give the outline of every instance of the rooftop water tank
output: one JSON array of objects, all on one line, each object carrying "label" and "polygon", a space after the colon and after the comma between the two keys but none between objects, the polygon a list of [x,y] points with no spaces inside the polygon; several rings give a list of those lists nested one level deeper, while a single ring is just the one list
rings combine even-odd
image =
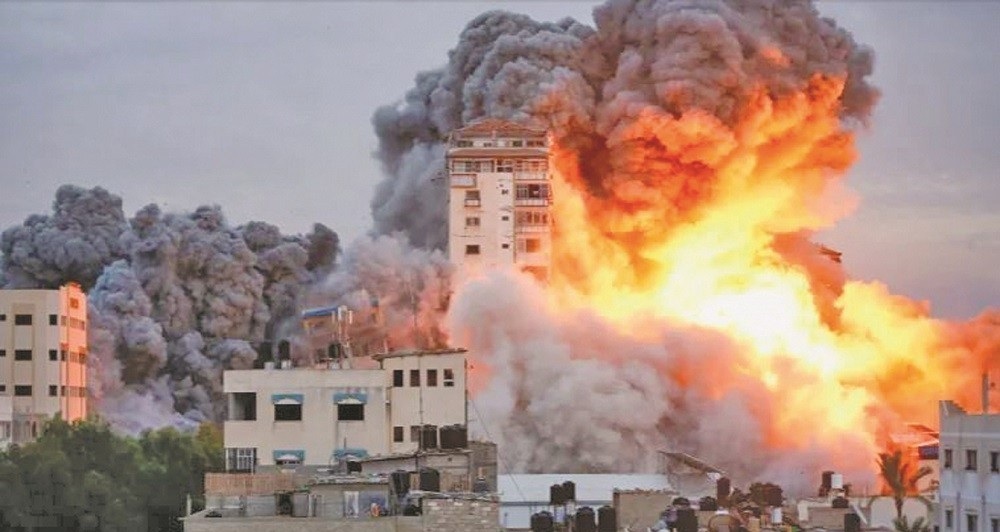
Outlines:
[{"label": "rooftop water tank", "polygon": [[597,516],[598,514],[597,528],[598,532],[617,532],[617,526],[616,511],[614,507],[608,505],[604,505],[598,509]]},{"label": "rooftop water tank", "polygon": [[588,506],[585,506],[577,509],[574,519],[574,532],[597,532],[594,509]]}]

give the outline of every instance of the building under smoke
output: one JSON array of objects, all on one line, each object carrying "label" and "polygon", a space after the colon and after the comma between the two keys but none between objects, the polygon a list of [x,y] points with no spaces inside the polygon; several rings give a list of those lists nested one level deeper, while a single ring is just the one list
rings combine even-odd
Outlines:
[{"label": "building under smoke", "polygon": [[447,164],[449,181],[448,242],[449,258],[465,276],[500,266],[513,266],[543,279],[547,278],[551,260],[551,191],[546,132],[497,119],[483,119],[452,132],[449,137]]}]

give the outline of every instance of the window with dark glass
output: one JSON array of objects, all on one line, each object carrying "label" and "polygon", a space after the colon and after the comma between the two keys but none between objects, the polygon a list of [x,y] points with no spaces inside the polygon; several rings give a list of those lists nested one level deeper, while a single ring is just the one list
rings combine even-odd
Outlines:
[{"label": "window with dark glass", "polygon": [[49,325],[54,326],[58,325],[58,318],[56,314],[49,314]]},{"label": "window with dark glass", "polygon": [[416,425],[410,425],[410,442],[419,442],[420,438],[420,426]]},{"label": "window with dark glass", "polygon": [[970,513],[966,515],[967,519],[967,532],[978,532],[978,515]]},{"label": "window with dark glass", "polygon": [[257,394],[254,392],[234,392],[231,396],[231,408],[229,414],[229,419],[235,421],[252,421],[256,420],[256,406]]},{"label": "window with dark glass", "polygon": [[52,361],[57,361],[58,359],[58,354],[57,350],[52,349],[48,351],[49,355],[49,360]]},{"label": "window with dark glass", "polygon": [[49,385],[49,396],[56,396],[58,391],[58,386],[56,385]]},{"label": "window with dark glass", "polygon": [[975,471],[978,469],[977,460],[977,450],[973,449],[966,449],[966,465],[965,469],[971,471]]},{"label": "window with dark glass", "polygon": [[1000,452],[992,451],[990,453],[990,471],[994,473],[1000,472]]},{"label": "window with dark glass", "polygon": [[32,325],[32,314],[15,314],[15,325]]},{"label": "window with dark glass", "polygon": [[302,421],[302,405],[296,404],[274,404],[274,421]]},{"label": "window with dark glass", "polygon": [[393,370],[393,387],[400,387],[404,386],[404,374],[403,370]]},{"label": "window with dark glass", "polygon": [[6,355],[6,349],[0,349],[0,357],[5,357]]},{"label": "window with dark glass", "polygon": [[420,371],[415,369],[410,371],[410,381],[409,385],[412,387],[420,387]]},{"label": "window with dark glass", "polygon": [[944,457],[943,466],[946,470],[952,468],[953,458],[953,453],[951,449],[944,449]]},{"label": "window with dark glass", "polygon": [[443,369],[443,386],[448,387],[454,387],[455,383],[454,382],[454,371],[451,369]]},{"label": "window with dark glass", "polygon": [[337,415],[339,421],[364,421],[364,404],[337,404]]},{"label": "window with dark glass", "polygon": [[32,386],[28,385],[14,385],[14,396],[32,396]]},{"label": "window with dark glass", "polygon": [[427,387],[436,387],[437,383],[438,373],[436,369],[427,369]]},{"label": "window with dark glass", "polygon": [[395,426],[393,429],[393,442],[404,442],[404,427],[400,426]]},{"label": "window with dark glass", "polygon": [[14,351],[14,357],[16,361],[28,361],[32,360],[32,350],[19,349]]}]

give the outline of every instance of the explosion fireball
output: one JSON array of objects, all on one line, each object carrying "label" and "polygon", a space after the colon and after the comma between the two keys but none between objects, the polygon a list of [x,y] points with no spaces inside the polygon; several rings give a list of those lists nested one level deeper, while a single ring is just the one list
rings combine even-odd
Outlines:
[{"label": "explosion fireball", "polygon": [[452,342],[478,354],[477,400],[485,405],[484,424],[523,471],[648,469],[657,449],[688,450],[723,466],[737,478],[771,477],[797,487],[810,482],[798,475],[833,467],[870,480],[875,452],[908,420],[933,425],[939,397],[972,403],[980,373],[993,365],[1000,350],[1000,318],[991,311],[964,325],[931,319],[927,305],[893,295],[881,284],[846,280],[838,255],[812,242],[815,233],[850,213],[857,200],[841,181],[855,158],[854,135],[865,124],[878,93],[864,79],[871,73],[871,53],[806,2],[683,2],[611,1],[595,10],[596,29],[569,20],[549,25],[507,13],[488,13],[469,23],[445,70],[422,74],[403,106],[381,109],[375,118],[389,175],[372,204],[380,229],[409,231],[411,242],[439,244],[443,236],[410,229],[428,224],[401,223],[399,206],[430,197],[434,185],[406,161],[434,149],[445,132],[481,117],[503,117],[548,127],[552,138],[554,236],[551,283],[544,289],[511,273],[476,279],[457,287],[446,325]]}]

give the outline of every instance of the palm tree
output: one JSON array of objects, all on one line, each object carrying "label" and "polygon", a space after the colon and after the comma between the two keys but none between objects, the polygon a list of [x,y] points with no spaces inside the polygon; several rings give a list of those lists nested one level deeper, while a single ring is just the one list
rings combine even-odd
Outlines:
[{"label": "palm tree", "polygon": [[922,517],[917,518],[910,524],[906,516],[901,516],[893,520],[894,527],[896,532],[930,532],[931,530],[930,524]]},{"label": "palm tree", "polygon": [[[905,459],[902,449],[896,449],[891,452],[879,453],[878,467],[885,486],[884,494],[893,496],[897,515],[897,520],[902,518],[902,508],[906,497],[910,495],[919,495],[918,482],[924,477],[931,474],[932,470],[926,466],[916,467],[913,461]],[[912,524],[916,525],[916,521]]]}]

